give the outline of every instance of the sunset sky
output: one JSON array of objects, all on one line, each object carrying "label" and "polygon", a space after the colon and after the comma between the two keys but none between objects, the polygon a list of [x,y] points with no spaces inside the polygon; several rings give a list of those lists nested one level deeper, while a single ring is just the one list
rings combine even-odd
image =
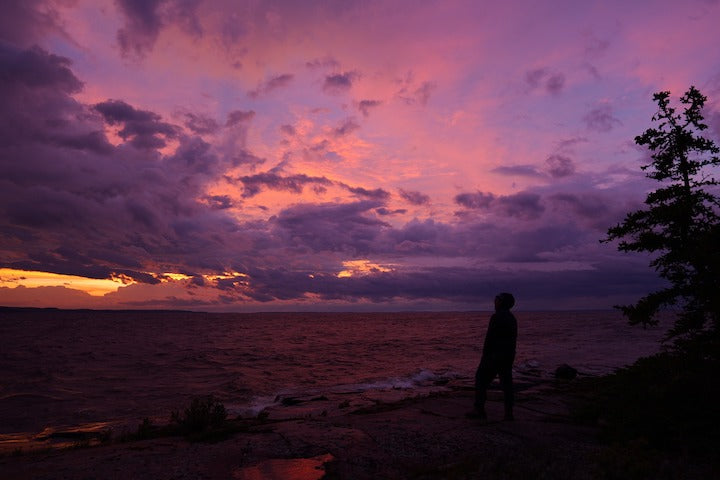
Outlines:
[{"label": "sunset sky", "polygon": [[508,290],[517,295],[518,309],[601,308],[632,301],[660,285],[645,256],[623,254],[598,241],[655,186],[638,167],[648,162],[648,153],[632,141],[652,123],[654,91],[671,90],[674,101],[693,84],[709,98],[705,113],[710,138],[720,139],[720,3],[716,1],[463,1],[13,0],[3,2],[0,36],[0,305],[76,308],[175,308],[215,311],[288,310],[489,309],[495,293]]}]

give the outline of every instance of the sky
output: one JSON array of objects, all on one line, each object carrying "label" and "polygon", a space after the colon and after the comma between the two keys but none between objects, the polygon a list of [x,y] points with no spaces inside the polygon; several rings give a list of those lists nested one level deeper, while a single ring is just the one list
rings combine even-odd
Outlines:
[{"label": "sky", "polygon": [[628,212],[640,208],[646,194],[658,186],[640,171],[650,154],[632,140],[652,125],[654,92],[669,90],[674,101],[693,84],[709,98],[704,111],[710,139],[720,139],[720,1],[481,1],[105,0],[12,0],[3,2],[0,35],[0,305],[72,308],[180,309],[221,311],[490,309],[496,292],[515,293],[518,310],[604,308],[635,300],[661,285],[646,255],[618,253],[614,244],[599,242]]}]

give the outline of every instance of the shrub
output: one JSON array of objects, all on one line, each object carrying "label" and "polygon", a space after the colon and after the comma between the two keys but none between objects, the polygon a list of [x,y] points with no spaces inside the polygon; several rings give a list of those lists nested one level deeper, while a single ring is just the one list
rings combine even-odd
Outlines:
[{"label": "shrub", "polygon": [[182,416],[178,411],[174,411],[171,416],[171,422],[177,425],[183,434],[190,434],[202,432],[208,429],[217,429],[223,427],[227,419],[227,412],[224,405],[213,396],[194,397],[191,403]]}]

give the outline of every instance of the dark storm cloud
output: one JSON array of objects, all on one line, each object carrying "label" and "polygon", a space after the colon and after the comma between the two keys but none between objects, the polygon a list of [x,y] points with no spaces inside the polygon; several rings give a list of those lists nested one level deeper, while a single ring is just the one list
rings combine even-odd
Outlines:
[{"label": "dark storm cloud", "polygon": [[291,83],[294,78],[293,74],[286,73],[274,76],[262,83],[254,90],[247,93],[248,97],[253,98],[259,98],[260,96],[268,94],[274,91],[285,87]]},{"label": "dark storm cloud", "polygon": [[557,154],[549,156],[546,160],[546,164],[548,165],[548,171],[553,178],[559,178],[566,177],[575,173],[575,165],[571,158]]},{"label": "dark storm cloud", "polygon": [[369,116],[371,110],[374,109],[382,104],[382,101],[376,100],[361,100],[358,104],[358,109],[365,117]]},{"label": "dark storm cloud", "polygon": [[211,134],[217,132],[220,128],[218,122],[211,118],[206,116],[189,112],[184,114],[185,120],[184,125],[194,133],[202,135],[205,134]]},{"label": "dark storm cloud", "polygon": [[525,81],[531,89],[542,87],[549,93],[555,95],[561,92],[565,83],[565,78],[564,74],[557,72],[550,72],[546,67],[532,70],[526,72],[525,77]]},{"label": "dark storm cloud", "polygon": [[399,189],[400,197],[409,203],[413,205],[426,205],[430,203],[430,197],[427,195],[420,192],[414,191],[408,191],[403,189]]},{"label": "dark storm cloud", "polygon": [[497,173],[502,175],[513,176],[538,177],[542,177],[544,175],[538,171],[537,168],[531,165],[516,165],[512,166],[503,166],[497,167],[491,170],[493,173]]},{"label": "dark storm cloud", "polygon": [[256,300],[265,302],[277,299],[289,300],[302,298],[306,294],[311,294],[324,300],[342,300],[354,303],[363,300],[378,303],[391,301],[438,300],[474,304],[485,302],[499,291],[512,291],[518,300],[518,308],[523,309],[530,305],[540,305],[555,307],[560,299],[564,301],[574,298],[593,298],[600,299],[594,304],[576,304],[574,308],[608,307],[601,300],[608,297],[607,304],[621,296],[631,301],[651,289],[661,285],[650,270],[640,264],[622,265],[610,263],[600,263],[586,269],[566,271],[527,271],[520,275],[516,272],[487,268],[453,267],[417,268],[410,271],[393,271],[340,278],[330,274],[318,274],[310,269],[302,271],[280,268],[255,269],[251,271],[250,285],[263,294],[252,296]]},{"label": "dark storm cloud", "polygon": [[[5,267],[108,278],[112,273],[126,275],[142,282],[155,282],[153,276],[143,272],[153,270],[157,264],[196,266],[221,270],[226,266],[216,260],[231,258],[226,243],[247,244],[236,224],[222,214],[223,210],[197,202],[204,194],[206,182],[216,179],[232,160],[218,155],[200,137],[183,135],[180,128],[164,121],[156,113],[136,108],[120,100],[103,102],[92,107],[79,103],[70,95],[80,89],[81,83],[71,72],[69,61],[36,48],[23,51],[3,44],[0,49],[0,99],[4,107],[0,112],[0,215],[0,249],[6,253],[1,263]],[[115,147],[105,139],[103,121],[121,128],[120,136],[128,141]],[[165,156],[153,148],[170,136],[179,143],[174,154]],[[215,207],[224,205],[222,199],[215,199]]]},{"label": "dark storm cloud", "polygon": [[613,109],[608,105],[602,105],[589,111],[583,118],[583,120],[589,129],[601,132],[608,132],[618,125],[622,125],[622,122],[613,116]]},{"label": "dark storm cloud", "polygon": [[352,71],[347,72],[332,74],[326,76],[323,85],[323,90],[328,93],[334,93],[332,94],[342,93],[349,90],[352,86],[354,81],[359,77],[359,73]]}]

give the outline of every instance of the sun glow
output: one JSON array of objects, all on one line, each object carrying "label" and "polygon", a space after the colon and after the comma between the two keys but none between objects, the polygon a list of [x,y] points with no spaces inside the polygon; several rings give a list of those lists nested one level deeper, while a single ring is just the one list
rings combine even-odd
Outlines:
[{"label": "sun glow", "polygon": [[344,261],[343,264],[344,270],[340,271],[337,275],[338,278],[346,278],[354,276],[358,276],[369,275],[375,273],[391,272],[393,269],[370,261],[365,259],[359,260]]},{"label": "sun glow", "polygon": [[98,279],[76,276],[34,271],[28,271],[0,268],[0,287],[15,288],[21,286],[29,288],[47,287],[48,286],[56,287],[58,286],[81,291],[93,296],[103,296],[109,293],[117,291],[121,287],[126,286],[135,282],[124,276],[110,279]]}]

